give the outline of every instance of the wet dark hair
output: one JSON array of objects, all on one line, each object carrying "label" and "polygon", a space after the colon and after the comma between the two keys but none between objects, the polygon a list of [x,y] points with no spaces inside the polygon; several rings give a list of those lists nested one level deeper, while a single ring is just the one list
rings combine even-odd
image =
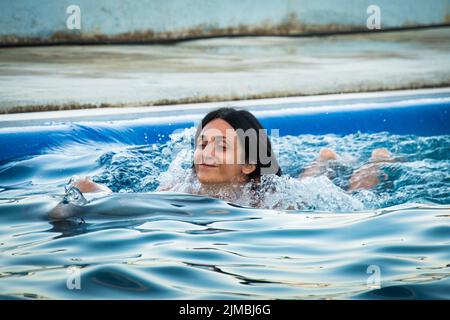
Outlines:
[{"label": "wet dark hair", "polygon": [[[241,134],[240,130],[237,131],[240,142],[244,149],[245,163],[256,164],[256,169],[247,176],[251,179],[254,178],[259,178],[262,174],[262,168],[265,172],[265,174],[274,174],[281,176],[282,172],[273,152],[270,140],[265,131],[261,131],[265,129],[264,128],[254,115],[245,110],[237,110],[233,108],[222,108],[209,112],[201,121],[195,135],[195,145],[203,128],[211,121],[217,119],[221,119],[225,121],[235,130],[241,129],[244,133],[249,129],[253,129],[253,132],[257,132],[256,137],[257,144],[256,155],[250,153],[249,137]],[[264,155],[270,159],[267,164],[262,163],[260,156],[260,148],[266,150]],[[194,164],[193,167],[195,171]]]}]

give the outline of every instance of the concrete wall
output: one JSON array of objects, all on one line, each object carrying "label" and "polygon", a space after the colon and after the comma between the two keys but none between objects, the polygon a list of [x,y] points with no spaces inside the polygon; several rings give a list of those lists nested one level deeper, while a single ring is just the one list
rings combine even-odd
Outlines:
[{"label": "concrete wall", "polygon": [[[152,42],[210,36],[225,35],[279,35],[357,31],[366,30],[367,7],[373,3],[381,8],[381,29],[450,24],[450,0],[432,0],[424,1],[402,0],[221,0],[80,0],[0,0],[0,45],[57,43],[104,42]],[[73,3],[81,8],[81,30],[69,30],[66,25],[67,16],[66,8]]]}]

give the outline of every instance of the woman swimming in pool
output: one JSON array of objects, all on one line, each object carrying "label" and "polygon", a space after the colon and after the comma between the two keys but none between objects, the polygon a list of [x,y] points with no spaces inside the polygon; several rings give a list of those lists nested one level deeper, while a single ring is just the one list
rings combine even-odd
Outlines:
[{"label": "woman swimming in pool", "polygon": [[[232,201],[240,197],[243,192],[253,192],[257,189],[262,176],[267,175],[281,176],[281,170],[274,154],[269,137],[259,121],[248,111],[229,108],[222,108],[210,112],[202,120],[195,134],[195,146],[193,166],[191,173],[198,183],[197,187],[180,189],[178,185],[160,186],[157,191],[169,191],[184,192],[212,196],[225,195],[226,200]],[[372,154],[371,163],[355,171],[350,179],[349,191],[364,188],[368,189],[379,183],[379,164],[383,161],[389,161],[389,152],[384,149],[376,149]],[[339,158],[332,149],[322,149],[317,159],[299,176],[300,180],[313,176],[325,174],[328,163]],[[112,192],[108,187],[96,183],[88,178],[77,180],[73,185],[83,193],[102,192]],[[250,181],[251,188],[243,189],[243,186],[248,186]]]}]

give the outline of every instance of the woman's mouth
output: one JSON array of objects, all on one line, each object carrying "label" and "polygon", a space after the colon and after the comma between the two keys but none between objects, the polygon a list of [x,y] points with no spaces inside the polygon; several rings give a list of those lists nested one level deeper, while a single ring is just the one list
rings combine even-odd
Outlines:
[{"label": "woman's mouth", "polygon": [[203,169],[213,169],[218,167],[217,165],[207,164],[199,164],[199,167]]}]

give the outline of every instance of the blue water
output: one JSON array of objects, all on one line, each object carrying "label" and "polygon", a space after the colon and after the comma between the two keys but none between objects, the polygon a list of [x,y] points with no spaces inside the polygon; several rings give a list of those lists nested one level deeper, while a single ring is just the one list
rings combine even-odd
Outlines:
[{"label": "blue water", "polygon": [[[140,146],[113,144],[74,143],[50,148],[46,152],[0,163],[0,298],[123,299],[340,299],[450,299],[450,135],[425,137],[384,133],[369,134],[284,136],[273,139],[285,176],[275,181],[278,191],[270,195],[262,208],[248,208],[244,198],[230,204],[225,194],[216,193],[217,198],[177,193],[153,193],[160,184],[176,182],[188,183],[193,129],[171,137],[170,141]],[[75,206],[77,214],[67,220],[53,220],[47,215],[64,195],[64,186],[73,175],[91,175],[95,181],[106,184],[115,191],[114,195],[88,198],[88,204]],[[396,160],[380,168],[389,177],[374,189],[350,193],[346,189],[351,172],[368,162],[372,149],[384,147],[391,151]],[[329,178],[317,177],[301,184],[295,179],[323,147],[334,148],[341,158],[329,166]],[[69,267],[78,267],[80,288],[69,289],[67,284]],[[283,210],[290,205],[298,205],[297,210]]]}]

